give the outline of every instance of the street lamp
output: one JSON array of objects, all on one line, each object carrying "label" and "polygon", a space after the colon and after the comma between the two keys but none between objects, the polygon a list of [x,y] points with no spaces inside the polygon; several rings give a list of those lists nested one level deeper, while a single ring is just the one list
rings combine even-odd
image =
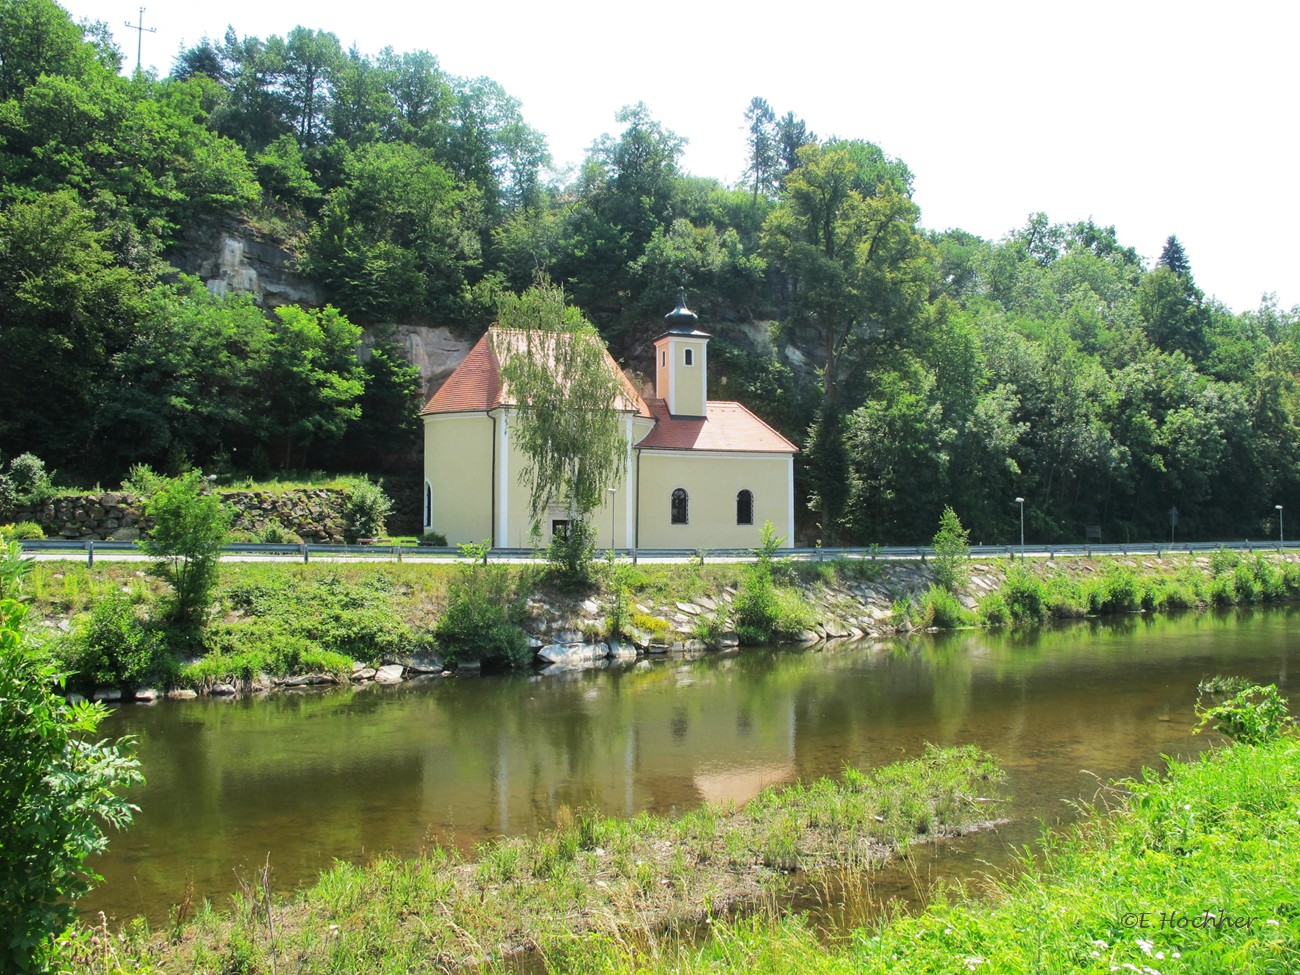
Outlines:
[{"label": "street lamp", "polygon": [[617,490],[614,486],[607,489],[610,496],[611,518],[611,552],[615,547],[615,532],[616,520],[615,503]]},{"label": "street lamp", "polygon": [[1279,545],[1284,545],[1283,516],[1283,506],[1280,504],[1275,505],[1275,509],[1278,513],[1279,523]]},{"label": "street lamp", "polygon": [[1018,497],[1013,500],[1020,505],[1020,546],[1023,552],[1025,543],[1024,538],[1024,503],[1025,499],[1022,497]]}]

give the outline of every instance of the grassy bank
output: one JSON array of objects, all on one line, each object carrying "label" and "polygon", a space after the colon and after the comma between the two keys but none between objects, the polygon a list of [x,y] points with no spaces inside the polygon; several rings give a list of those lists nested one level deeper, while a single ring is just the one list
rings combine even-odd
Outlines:
[{"label": "grassy bank", "polygon": [[974,747],[928,751],[919,759],[863,773],[848,769],[840,780],[767,790],[742,807],[710,805],[676,818],[644,814],[628,821],[574,814],[554,830],[534,838],[506,838],[480,846],[471,860],[439,847],[413,859],[382,858],[363,868],[339,863],[312,888],[286,901],[273,896],[267,877],[250,878],[228,914],[183,903],[173,930],[151,934],[138,926],[120,938],[96,941],[90,932],[73,971],[102,973],[112,961],[131,971],[250,973],[283,970],[350,972],[437,972],[535,953],[548,957],[575,939],[593,938],[603,945],[642,943],[778,896],[799,876],[824,869],[865,869],[913,843],[972,830],[996,815],[996,805],[988,802],[1002,776],[991,758]]},{"label": "grassy bank", "polygon": [[916,917],[899,917],[830,941],[801,918],[771,914],[713,925],[707,940],[660,939],[635,945],[611,938],[579,938],[548,957],[548,971],[595,975],[629,973],[773,975],[922,973],[1131,972],[1143,975],[1289,973],[1300,969],[1300,829],[1300,743],[1288,738],[1265,745],[1223,747],[1192,763],[1172,763],[1165,777],[1150,773],[1107,793],[1097,814],[1065,835],[1047,836],[1041,853],[1014,879],[994,884],[977,899],[957,891],[938,899]]},{"label": "grassy bank", "polygon": [[557,583],[545,566],[485,566],[382,563],[224,563],[205,628],[181,633],[156,622],[166,594],[160,582],[137,564],[102,562],[92,568],[74,562],[37,562],[27,580],[35,619],[44,622],[77,686],[201,686],[312,672],[345,680],[355,663],[401,662],[417,656],[463,661],[494,649],[473,644],[475,636],[491,631],[517,665],[529,662],[528,635],[546,641],[559,632],[590,639],[615,638],[663,647],[748,642],[811,641],[842,636],[884,636],[902,629],[971,626],[1027,626],[1088,616],[1265,603],[1300,598],[1300,563],[1272,555],[1217,552],[1207,556],[1128,559],[987,560],[971,563],[968,584],[954,593],[938,585],[928,564],[845,559],[795,563],[777,558],[760,564],[599,565],[589,586],[576,592]]}]

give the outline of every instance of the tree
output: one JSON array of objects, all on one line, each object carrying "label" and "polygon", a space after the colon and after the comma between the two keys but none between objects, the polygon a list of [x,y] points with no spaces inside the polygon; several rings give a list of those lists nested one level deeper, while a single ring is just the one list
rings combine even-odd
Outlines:
[{"label": "tree", "polygon": [[1182,246],[1176,236],[1172,235],[1167,238],[1156,266],[1167,268],[1176,275],[1183,276],[1190,276],[1190,263]]},{"label": "tree", "polygon": [[146,515],[154,520],[154,527],[141,544],[145,552],[155,559],[151,570],[173,589],[167,613],[172,621],[191,631],[201,628],[218,578],[219,556],[232,522],[231,514],[219,497],[206,490],[206,483],[199,471],[191,471],[168,480],[145,504]]},{"label": "tree", "polygon": [[627,444],[620,430],[618,401],[624,390],[617,370],[594,327],[574,307],[565,305],[563,289],[544,280],[520,296],[508,296],[500,305],[499,325],[508,331],[498,337],[502,379],[518,411],[511,435],[527,462],[519,477],[528,486],[529,514],[536,530],[549,504],[554,500],[567,506],[577,522],[584,522],[606,499],[607,488],[619,486],[624,476]]},{"label": "tree", "polygon": [[766,100],[760,97],[754,97],[745,113],[745,118],[748,124],[747,137],[748,162],[745,174],[752,182],[755,203],[761,194],[766,195],[775,191],[778,179],[779,153],[780,148],[777,137],[774,112]]},{"label": "tree", "polygon": [[76,919],[76,901],[99,877],[85,867],[86,857],[103,852],[107,845],[104,824],[119,829],[129,825],[136,808],[118,795],[118,790],[143,780],[126,742],[93,741],[93,735],[107,712],[102,703],[70,703],[57,691],[64,677],[46,653],[23,637],[26,608],[18,599],[22,571],[18,543],[10,543],[0,554],[0,809],[0,889],[4,907],[0,912],[0,968],[22,972],[46,971],[55,954],[54,938]]},{"label": "tree", "polygon": [[970,560],[969,531],[964,528],[959,518],[951,506],[945,506],[938,529],[932,540],[934,550],[933,569],[937,582],[949,591],[955,593],[967,585],[970,579]]},{"label": "tree", "polygon": [[763,252],[789,277],[791,294],[782,324],[791,334],[806,336],[818,350],[822,359],[824,403],[834,402],[840,378],[840,359],[847,346],[871,321],[876,331],[889,332],[907,326],[928,296],[935,250],[917,231],[918,209],[907,194],[910,172],[869,144],[837,143],[827,148],[810,144],[799,151],[801,166],[787,177],[784,199],[763,225]]},{"label": "tree", "polygon": [[282,465],[289,468],[296,458],[305,463],[307,449],[314,445],[336,443],[361,414],[359,402],[364,390],[364,371],[355,354],[363,332],[334,307],[309,311],[298,306],[277,307],[261,366],[266,412],[261,420],[268,439],[282,450]]}]

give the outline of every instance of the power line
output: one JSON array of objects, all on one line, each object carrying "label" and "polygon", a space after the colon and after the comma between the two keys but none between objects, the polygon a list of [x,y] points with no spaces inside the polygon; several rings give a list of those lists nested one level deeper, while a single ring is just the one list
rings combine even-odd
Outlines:
[{"label": "power line", "polygon": [[137,31],[137,74],[141,71],[142,38],[144,32],[156,33],[156,28],[143,28],[143,15],[146,8],[140,6],[139,11],[139,23],[135,25],[125,21],[125,25],[129,28]]}]

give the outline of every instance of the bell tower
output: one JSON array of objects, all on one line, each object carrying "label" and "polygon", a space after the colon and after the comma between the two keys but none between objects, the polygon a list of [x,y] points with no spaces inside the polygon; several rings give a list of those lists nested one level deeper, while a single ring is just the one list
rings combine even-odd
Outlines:
[{"label": "bell tower", "polygon": [[655,340],[656,372],[655,395],[666,402],[670,414],[675,416],[704,418],[707,413],[707,345],[711,336],[697,329],[698,316],[687,307],[684,292],[680,295],[676,309],[664,316],[669,329]]}]

